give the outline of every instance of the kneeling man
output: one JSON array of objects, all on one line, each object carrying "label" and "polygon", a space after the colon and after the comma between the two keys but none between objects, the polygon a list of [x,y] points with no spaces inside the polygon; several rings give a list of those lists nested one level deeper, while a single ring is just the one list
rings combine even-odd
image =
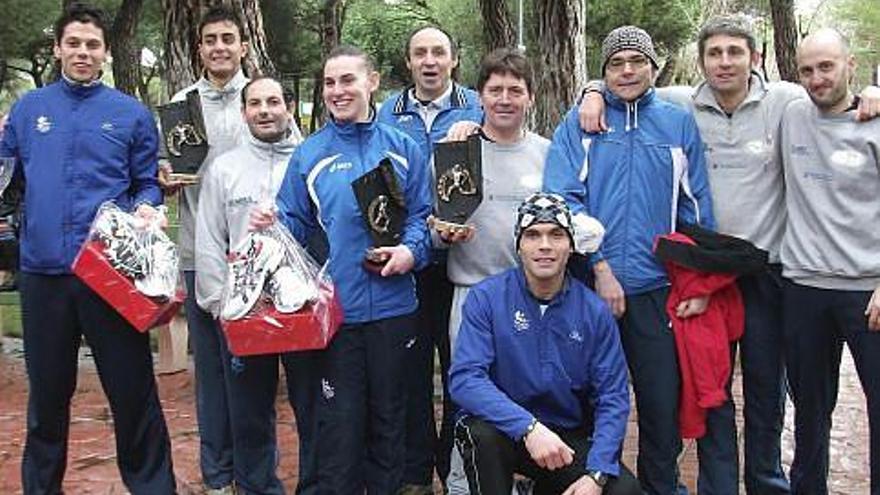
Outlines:
[{"label": "kneeling man", "polygon": [[615,320],[605,302],[579,282],[566,274],[566,264],[573,250],[573,231],[570,212],[563,199],[555,194],[539,193],[530,196],[518,209],[515,234],[520,265],[475,285],[465,300],[450,376],[452,398],[463,410],[456,427],[456,440],[463,455],[471,493],[511,493],[514,472],[535,479],[535,494],[641,494],[636,478],[619,462],[629,411],[629,395],[626,366]]}]

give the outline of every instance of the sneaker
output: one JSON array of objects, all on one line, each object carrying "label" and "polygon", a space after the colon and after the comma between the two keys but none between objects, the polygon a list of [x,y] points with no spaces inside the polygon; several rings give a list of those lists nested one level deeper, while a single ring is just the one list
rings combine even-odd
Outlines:
[{"label": "sneaker", "polygon": [[150,297],[170,299],[174,296],[177,287],[179,258],[176,247],[164,233],[160,231],[150,233],[148,268],[144,277],[135,281],[136,288],[142,293]]},{"label": "sneaker", "polygon": [[276,310],[282,313],[292,313],[298,311],[307,303],[317,300],[318,294],[313,284],[308,282],[304,275],[288,265],[280,267],[272,274],[267,283],[267,292],[271,297]]},{"label": "sneaker", "polygon": [[275,239],[259,234],[249,234],[230,255],[226,286],[227,295],[221,315],[224,320],[235,320],[244,318],[258,300],[263,290],[268,274],[275,271],[283,259],[283,252],[282,245]]},{"label": "sneaker", "polygon": [[138,241],[137,233],[129,215],[117,210],[107,209],[101,213],[94,226],[93,232],[96,237],[104,243],[104,254],[113,268],[132,280],[143,278],[146,274],[147,254]]}]

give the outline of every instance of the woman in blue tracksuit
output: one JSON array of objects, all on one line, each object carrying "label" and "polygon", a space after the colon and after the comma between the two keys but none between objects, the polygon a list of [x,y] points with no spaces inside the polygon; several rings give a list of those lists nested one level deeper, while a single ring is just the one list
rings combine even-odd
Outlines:
[{"label": "woman in blue tracksuit", "polygon": [[[425,221],[430,211],[430,196],[427,164],[416,143],[404,134],[375,120],[370,94],[378,88],[379,78],[367,54],[356,48],[343,46],[332,51],[324,65],[323,98],[331,117],[327,125],[304,142],[295,152],[278,196],[279,218],[301,243],[320,228],[326,236],[329,244],[329,269],[344,308],[345,323],[327,349],[322,382],[323,401],[319,417],[319,492],[342,494],[363,493],[394,494],[401,484],[404,462],[404,362],[414,334],[414,314],[418,304],[412,271],[427,264],[430,244]],[[388,259],[380,273],[374,273],[363,267],[364,253],[374,245],[352,189],[352,182],[378,166],[383,159],[390,159],[407,204],[400,245],[376,248],[375,252]]]}]

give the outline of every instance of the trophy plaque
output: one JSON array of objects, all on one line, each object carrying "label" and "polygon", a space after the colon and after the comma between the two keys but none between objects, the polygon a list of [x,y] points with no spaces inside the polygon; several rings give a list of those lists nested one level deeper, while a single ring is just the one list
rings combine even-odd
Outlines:
[{"label": "trophy plaque", "polygon": [[461,141],[438,143],[434,148],[435,191],[436,195],[435,215],[429,219],[431,227],[440,232],[459,231],[470,229],[466,222],[482,202],[483,196],[482,169],[481,161],[482,151],[482,139],[480,134],[470,136],[466,141]]},{"label": "trophy plaque", "polygon": [[[400,244],[403,224],[407,213],[404,194],[397,180],[393,165],[389,159],[385,157],[377,167],[354,181],[352,187],[362,215],[372,239],[374,247],[394,246]],[[370,248],[365,255],[364,266],[369,270],[376,273],[381,271],[388,258],[381,255]]]},{"label": "trophy plaque", "polygon": [[186,94],[185,101],[172,102],[159,107],[159,112],[164,142],[169,161],[172,167],[171,179],[188,184],[194,184],[198,182],[198,171],[208,152],[208,143],[198,90],[194,89]]}]

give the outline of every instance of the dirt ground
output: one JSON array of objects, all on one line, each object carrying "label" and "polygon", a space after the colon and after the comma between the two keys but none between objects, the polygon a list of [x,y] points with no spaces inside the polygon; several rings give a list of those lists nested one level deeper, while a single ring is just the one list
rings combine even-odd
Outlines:
[{"label": "dirt ground", "polygon": [[[126,494],[116,469],[111,416],[90,357],[85,350],[82,356],[77,390],[73,400],[68,463],[64,489],[67,494]],[[844,495],[865,494],[869,492],[869,481],[866,404],[849,354],[845,353],[841,374],[840,395],[834,418],[834,428],[832,432],[830,489],[832,493]],[[20,340],[5,338],[0,356],[0,494],[20,494],[20,462],[24,439],[27,384]],[[198,465],[198,433],[195,416],[192,374],[187,372],[157,377],[163,409],[171,437],[178,488],[181,494],[203,494]],[[279,448],[281,455],[278,473],[291,494],[296,481],[297,445],[295,421],[284,397],[280,395],[277,403]],[[681,463],[683,477],[693,494],[695,486],[696,446],[691,442],[686,447]],[[789,402],[783,439],[783,460],[787,470],[792,459],[793,439],[792,407]],[[634,416],[630,421],[623,460],[632,468],[635,464],[637,429]],[[737,377],[734,393],[740,403],[739,381]]]}]

